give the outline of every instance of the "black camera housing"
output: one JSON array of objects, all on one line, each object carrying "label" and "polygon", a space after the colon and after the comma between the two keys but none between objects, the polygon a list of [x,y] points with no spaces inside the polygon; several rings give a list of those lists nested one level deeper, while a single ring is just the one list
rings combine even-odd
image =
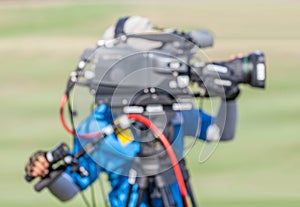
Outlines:
[{"label": "black camera housing", "polygon": [[[125,35],[118,38],[101,43],[101,46],[95,49],[86,49],[81,59],[86,62],[92,62],[92,68],[88,71],[94,75],[89,75],[84,85],[89,87],[91,92],[95,97],[96,104],[106,104],[116,109],[120,109],[124,111],[124,107],[131,106],[142,105],[141,102],[137,102],[138,96],[143,96],[148,98],[148,103],[156,105],[159,104],[170,107],[170,105],[172,110],[187,110],[191,109],[194,95],[189,89],[190,83],[197,82],[200,87],[206,87],[203,83],[206,78],[213,78],[215,84],[225,88],[235,84],[245,83],[253,87],[265,88],[266,71],[264,53],[257,51],[246,56],[227,61],[194,64],[190,65],[191,58],[196,54],[197,49],[212,46],[213,42],[213,37],[208,32],[198,31],[187,33],[180,33],[176,32],[155,34]],[[146,103],[142,107],[147,108]]]}]

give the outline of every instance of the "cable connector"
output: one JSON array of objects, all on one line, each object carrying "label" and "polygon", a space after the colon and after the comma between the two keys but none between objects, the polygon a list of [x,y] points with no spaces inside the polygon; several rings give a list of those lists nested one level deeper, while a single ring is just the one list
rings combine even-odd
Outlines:
[{"label": "cable connector", "polygon": [[109,126],[104,127],[101,131],[102,134],[109,135],[113,133],[114,133],[114,127],[111,125],[107,125]]},{"label": "cable connector", "polygon": [[79,62],[77,67],[79,68],[76,70],[83,70],[86,65],[86,62],[82,60],[80,61]]},{"label": "cable connector", "polygon": [[132,122],[131,121],[127,116],[128,115],[122,115],[116,119],[113,124],[114,125],[109,125],[105,127],[101,130],[101,134],[102,133],[106,135],[109,135],[115,132],[116,129],[123,130],[128,129],[131,125]]},{"label": "cable connector", "polygon": [[123,130],[129,128],[131,126],[132,122],[127,116],[128,115],[121,115],[121,116],[117,118],[114,122],[114,124],[117,129],[121,129]]}]

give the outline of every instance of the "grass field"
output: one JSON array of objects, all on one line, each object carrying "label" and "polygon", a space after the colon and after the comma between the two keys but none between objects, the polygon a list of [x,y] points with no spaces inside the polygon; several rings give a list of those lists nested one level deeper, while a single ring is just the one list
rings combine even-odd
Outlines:
[{"label": "grass field", "polygon": [[60,97],[63,92],[67,76],[74,68],[83,48],[94,45],[105,29],[121,16],[137,14],[149,17],[157,25],[164,27],[177,27],[185,30],[201,28],[212,30],[216,38],[215,47],[205,50],[211,59],[219,60],[228,58],[231,53],[248,52],[259,49],[265,52],[268,70],[267,87],[265,91],[253,89],[247,86],[242,86],[242,94],[239,99],[239,119],[238,132],[233,142],[219,144],[214,154],[204,163],[198,163],[199,153],[203,144],[198,142],[188,156],[188,163],[191,168],[193,186],[198,198],[199,206],[210,207],[283,207],[295,207],[300,205],[300,78],[300,2],[277,2],[273,1],[259,2],[234,2],[216,1],[200,3],[194,1],[183,3],[167,1],[163,3],[154,2],[150,3],[102,3],[95,1],[88,3],[81,1],[68,1],[61,3],[40,3],[22,1],[4,2],[0,1],[0,89],[1,105],[0,110],[1,118],[0,161],[1,165],[0,178],[0,206],[46,206],[84,206],[79,197],[67,203],[61,203],[49,195],[47,191],[37,194],[33,190],[23,179],[24,174],[23,169],[28,156],[37,149],[49,149],[61,141],[70,142],[70,138],[61,127],[58,118],[58,108]]}]

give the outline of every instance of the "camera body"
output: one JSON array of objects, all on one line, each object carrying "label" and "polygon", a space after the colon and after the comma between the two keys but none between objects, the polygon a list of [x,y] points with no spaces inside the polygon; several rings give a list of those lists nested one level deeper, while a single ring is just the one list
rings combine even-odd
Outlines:
[{"label": "camera body", "polygon": [[[213,38],[211,34],[205,31],[198,30],[188,33],[179,33],[175,31],[171,33],[128,35],[122,36],[109,42],[101,42],[96,49],[86,49],[81,58],[81,59],[92,63],[90,70],[85,83],[90,89],[91,93],[95,96],[95,102],[98,104],[106,104],[124,113],[141,113],[148,110],[156,110],[166,108],[173,110],[190,110],[192,107],[192,101],[194,95],[189,88],[191,83],[198,83],[199,87],[208,91],[216,86],[220,89],[230,87],[241,83],[248,84],[253,87],[264,88],[265,84],[265,63],[264,54],[258,51],[244,57],[228,61],[214,62],[198,62],[191,64],[191,60],[200,48],[212,46],[213,42]],[[222,90],[218,93],[202,94],[204,97],[221,95]]]}]

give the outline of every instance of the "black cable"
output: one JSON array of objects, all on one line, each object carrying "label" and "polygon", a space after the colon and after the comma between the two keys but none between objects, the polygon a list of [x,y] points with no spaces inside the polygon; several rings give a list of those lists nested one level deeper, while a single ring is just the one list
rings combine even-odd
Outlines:
[{"label": "black cable", "polygon": [[[67,85],[66,94],[68,97],[67,104],[68,102],[68,109],[71,126],[72,129],[74,133],[74,136],[76,136],[75,126],[74,122],[73,111],[70,99],[70,93],[73,88],[75,84],[70,78]],[[91,186],[91,195],[92,203],[93,207],[96,207],[95,196],[94,188],[92,184]],[[91,207],[90,202],[89,204],[88,200],[83,192],[81,190],[80,194],[82,198],[82,199],[87,207]],[[83,69],[78,68],[77,68],[76,72],[78,73]],[[96,48],[93,52],[89,57],[89,58],[96,52],[97,48]],[[89,173],[90,184],[91,182],[91,177]],[[73,144],[74,146],[74,141]],[[90,172],[90,169],[89,170]]]},{"label": "black cable", "polygon": [[[96,165],[96,167],[98,178],[100,185],[100,187],[104,203],[104,205],[105,207],[109,207],[109,205],[106,198],[105,193],[105,192],[100,175],[99,168],[100,164],[99,166],[96,162],[97,167]],[[95,140],[88,143],[90,144],[92,143],[94,145],[98,143],[105,138],[106,135],[102,134],[100,134],[98,138]],[[93,203],[93,207],[97,206],[95,204],[96,199],[95,198],[94,186],[92,184],[91,187],[91,195],[92,193],[91,198]],[[92,179],[89,175],[90,183],[92,183]],[[90,165],[89,167],[89,171],[91,171],[90,169]],[[93,150],[96,148],[92,147],[95,148],[91,151],[95,151]],[[88,152],[92,152],[90,151],[88,150]]]},{"label": "black cable", "polygon": [[[70,119],[71,127],[74,133],[74,136],[76,136],[75,126],[74,122],[73,111],[72,106],[70,100],[70,94],[67,94],[68,98],[67,102],[68,106],[69,117]],[[74,144],[74,138],[73,140],[73,146]]]},{"label": "black cable", "polygon": [[[69,116],[71,124],[71,127],[74,132],[75,133],[76,133],[75,130],[75,126],[74,122],[73,111],[72,106],[70,100],[70,94],[66,94],[68,95],[68,99],[67,104],[68,102],[68,108]],[[82,199],[87,207],[91,207],[90,202],[89,204],[88,200],[85,195],[81,190],[80,192],[80,196],[81,194]]]},{"label": "black cable", "polygon": [[191,202],[193,207],[197,207],[197,203],[194,196],[191,184],[190,183],[188,179],[186,182],[186,184],[188,193],[190,197]]},{"label": "black cable", "polygon": [[69,96],[68,99],[67,104],[68,102],[68,108],[70,120],[72,129],[75,130],[75,126],[74,122],[73,111],[72,106],[70,100],[70,95],[67,96]]},{"label": "black cable", "polygon": [[[93,186],[92,181],[91,172],[90,174],[91,170],[90,165],[88,165],[89,176],[88,174],[90,185],[90,189],[91,197],[92,207],[96,207],[96,201],[95,197],[94,184]],[[88,162],[87,158],[84,159]]]}]

